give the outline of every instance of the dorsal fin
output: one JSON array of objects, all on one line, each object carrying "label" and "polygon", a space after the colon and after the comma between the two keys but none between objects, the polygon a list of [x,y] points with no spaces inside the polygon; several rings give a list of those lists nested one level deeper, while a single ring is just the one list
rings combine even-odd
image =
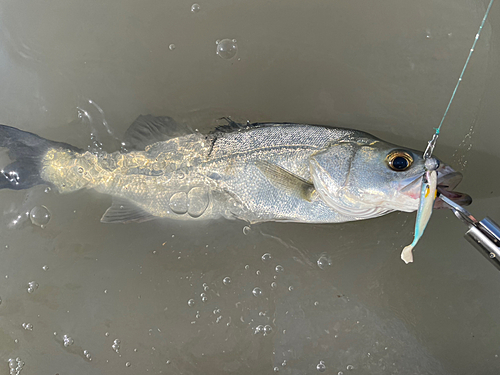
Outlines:
[{"label": "dorsal fin", "polygon": [[153,220],[158,218],[145,211],[142,208],[138,207],[128,200],[116,197],[113,197],[112,204],[106,211],[102,217],[100,222],[107,223],[120,223],[143,222]]},{"label": "dorsal fin", "polygon": [[125,144],[124,147],[128,150],[142,151],[149,145],[158,142],[181,136],[187,134],[192,133],[191,129],[184,125],[179,125],[176,121],[171,118],[166,116],[160,117],[149,115],[140,115],[131,125],[125,133],[123,140]]},{"label": "dorsal fin", "polygon": [[248,121],[245,123],[240,123],[236,122],[229,117],[220,117],[228,123],[217,127],[212,131],[208,134],[227,133],[231,133],[237,131],[253,129],[258,128],[272,127],[279,126],[281,127],[297,125],[298,124],[287,122],[277,122],[279,123],[271,122],[256,122],[252,123]]},{"label": "dorsal fin", "polygon": [[221,119],[227,121],[227,124],[216,127],[211,133],[229,133],[240,130],[248,128],[250,125],[249,123],[244,124],[236,122],[229,117],[223,117],[219,119]]}]

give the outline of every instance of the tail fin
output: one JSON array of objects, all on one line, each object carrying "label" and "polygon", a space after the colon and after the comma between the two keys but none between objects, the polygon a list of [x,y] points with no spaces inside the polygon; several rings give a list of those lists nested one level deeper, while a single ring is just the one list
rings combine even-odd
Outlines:
[{"label": "tail fin", "polygon": [[39,184],[47,183],[40,177],[41,167],[41,161],[49,149],[54,148],[58,148],[69,149],[75,151],[82,151],[79,149],[66,143],[51,141],[43,138],[35,134],[4,125],[0,125],[0,147],[8,148],[8,153],[9,157],[13,162],[0,170],[0,189],[7,188],[17,190],[27,189]]}]

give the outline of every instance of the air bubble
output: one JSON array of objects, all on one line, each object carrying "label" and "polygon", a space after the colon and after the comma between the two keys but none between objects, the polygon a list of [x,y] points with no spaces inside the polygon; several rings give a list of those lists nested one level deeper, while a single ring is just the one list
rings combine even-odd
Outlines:
[{"label": "air bubble", "polygon": [[199,12],[201,8],[199,4],[196,3],[192,5],[191,8],[191,12],[195,13]]},{"label": "air bubble", "polygon": [[189,191],[187,195],[188,199],[188,212],[190,216],[196,218],[202,215],[206,210],[210,202],[210,198],[206,189],[199,187],[194,187]]},{"label": "air bubble", "polygon": [[323,372],[326,370],[326,364],[325,366],[324,361],[320,361],[317,365],[316,368],[318,371]]},{"label": "air bubble", "polygon": [[346,369],[349,370],[355,369],[354,368],[354,366],[352,365],[347,365]]},{"label": "air bubble", "polygon": [[263,331],[264,335],[270,334],[272,330],[272,327],[270,325],[266,325],[263,327]]},{"label": "air bubble", "polygon": [[278,264],[275,268],[275,271],[279,273],[284,272],[284,270],[283,266],[279,265]]},{"label": "air bubble", "polygon": [[271,255],[270,253],[267,253],[263,254],[261,258],[263,259],[261,260],[265,262],[271,259]]},{"label": "air bubble", "polygon": [[49,268],[49,266],[45,265],[41,267],[43,268],[42,269],[45,271],[47,271]]},{"label": "air bubble", "polygon": [[175,44],[171,44],[168,46],[169,50],[173,51],[171,50],[174,50],[176,48]]},{"label": "air bubble", "polygon": [[252,291],[252,294],[256,297],[258,297],[262,295],[262,291],[259,287],[255,287]]},{"label": "air bubble", "polygon": [[70,336],[66,335],[64,335],[63,338],[63,344],[66,348],[67,347],[73,344],[74,342],[74,341]]},{"label": "air bubble", "polygon": [[225,285],[229,285],[231,282],[231,278],[229,277],[225,277],[223,280],[223,284]]},{"label": "air bubble", "polygon": [[39,285],[38,283],[34,281],[30,281],[28,284],[27,292],[29,293],[33,293],[34,292],[38,289]]},{"label": "air bubble", "polygon": [[251,229],[251,227],[249,226],[244,226],[243,229],[243,233],[244,235],[248,235],[250,233]]},{"label": "air bubble", "polygon": [[277,283],[275,282],[273,282],[270,284],[272,289],[276,289],[277,285]]},{"label": "air bubble", "polygon": [[279,372],[279,367],[274,367],[274,372]]},{"label": "air bubble", "polygon": [[324,254],[320,254],[322,255],[318,258],[317,263],[318,267],[323,270],[324,269],[332,264],[331,259]]},{"label": "air bubble", "polygon": [[194,306],[195,302],[195,300],[193,299],[189,299],[187,303],[189,307],[190,307]]},{"label": "air bubble", "polygon": [[130,367],[131,365],[131,363],[130,362],[126,362],[125,365],[126,367]]},{"label": "air bubble", "polygon": [[32,223],[35,225],[42,227],[42,228],[46,226],[50,220],[51,216],[49,211],[46,206],[41,205],[40,206],[36,206],[32,208],[29,214]]},{"label": "air bubble", "polygon": [[170,199],[169,201],[169,205],[173,212],[179,214],[185,214],[188,210],[188,198],[186,193],[184,192],[178,192],[174,194],[173,194]]},{"label": "air bubble", "polygon": [[220,41],[217,44],[216,52],[218,56],[224,59],[231,59],[236,55],[238,47],[237,48],[236,40],[234,39],[224,39]]}]

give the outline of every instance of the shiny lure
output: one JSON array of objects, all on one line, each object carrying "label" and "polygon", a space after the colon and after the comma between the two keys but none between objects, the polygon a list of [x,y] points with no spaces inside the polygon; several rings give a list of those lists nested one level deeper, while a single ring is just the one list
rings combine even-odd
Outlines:
[{"label": "shiny lure", "polygon": [[[422,180],[420,199],[415,226],[415,230],[414,239],[412,243],[404,248],[401,254],[401,259],[407,264],[413,261],[413,249],[421,238],[430,219],[434,205],[435,200],[437,196],[437,166],[433,169],[427,170]],[[428,161],[432,162],[437,159],[429,160],[426,160],[426,165],[429,164]]]}]

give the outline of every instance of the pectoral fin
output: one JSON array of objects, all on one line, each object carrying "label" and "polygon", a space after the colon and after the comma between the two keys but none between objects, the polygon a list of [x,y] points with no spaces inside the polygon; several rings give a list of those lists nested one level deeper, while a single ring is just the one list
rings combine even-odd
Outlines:
[{"label": "pectoral fin", "polygon": [[288,193],[288,194],[296,196],[307,201],[311,201],[314,191],[314,185],[310,182],[298,176],[275,164],[265,161],[257,161],[256,164],[259,169],[271,183],[276,187],[282,189]]},{"label": "pectoral fin", "polygon": [[102,217],[100,222],[107,223],[120,223],[143,222],[153,220],[158,218],[150,214],[127,200],[114,197],[112,204],[106,211]]}]

